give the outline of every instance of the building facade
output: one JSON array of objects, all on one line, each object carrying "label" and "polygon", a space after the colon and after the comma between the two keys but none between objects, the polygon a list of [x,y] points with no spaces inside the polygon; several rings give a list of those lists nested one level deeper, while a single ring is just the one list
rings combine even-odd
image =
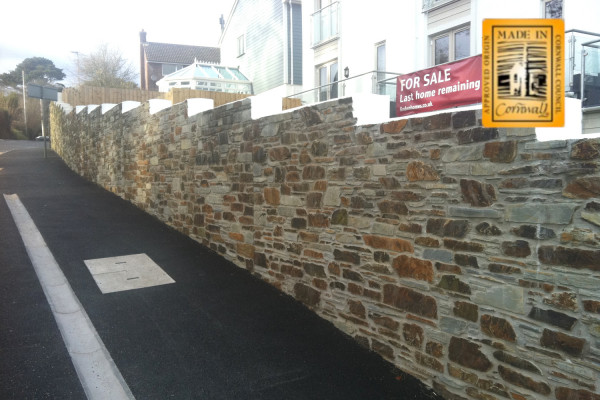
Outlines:
[{"label": "building facade", "polygon": [[303,63],[302,6],[301,2],[297,0],[236,0],[233,5],[225,27],[220,40],[221,58],[222,64],[237,67],[247,77],[252,81],[254,94],[260,94],[265,93],[285,97],[301,89],[303,83],[302,68]]}]

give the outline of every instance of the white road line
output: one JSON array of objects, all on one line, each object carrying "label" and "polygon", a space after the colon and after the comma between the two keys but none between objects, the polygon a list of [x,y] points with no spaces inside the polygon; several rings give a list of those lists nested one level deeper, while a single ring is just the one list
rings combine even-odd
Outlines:
[{"label": "white road line", "polygon": [[119,399],[134,399],[133,395],[97,333],[87,314],[82,306],[24,206],[16,194],[4,196],[25,245],[27,251],[51,308],[64,341],[84,390],[89,400]]}]

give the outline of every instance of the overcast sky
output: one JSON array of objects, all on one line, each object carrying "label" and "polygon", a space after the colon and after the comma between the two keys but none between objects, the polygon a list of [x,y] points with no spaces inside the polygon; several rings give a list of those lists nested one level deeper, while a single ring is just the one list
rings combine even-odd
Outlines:
[{"label": "overcast sky", "polygon": [[13,0],[3,2],[0,20],[0,73],[9,72],[25,59],[31,57],[44,57],[49,59],[67,75],[66,83],[76,82],[76,55],[71,52],[77,51],[83,54],[94,52],[103,42],[118,50],[125,58],[129,59],[135,70],[139,72],[139,33],[143,28],[147,33],[147,41],[206,46],[217,46],[220,34],[219,16],[228,17],[234,0],[189,0],[167,1],[110,0],[92,1],[64,0]]}]

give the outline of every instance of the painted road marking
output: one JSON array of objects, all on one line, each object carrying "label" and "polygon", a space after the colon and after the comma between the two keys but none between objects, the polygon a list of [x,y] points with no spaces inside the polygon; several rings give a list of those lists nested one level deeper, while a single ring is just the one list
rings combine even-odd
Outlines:
[{"label": "painted road marking", "polygon": [[98,259],[84,261],[99,288],[103,294],[109,293],[174,283],[175,281],[167,274],[149,257],[145,254],[130,255]]},{"label": "painted road marking", "polygon": [[24,206],[16,194],[4,196],[24,243],[28,254],[52,310],[54,316],[83,388],[89,400],[103,399],[134,399],[133,395],[95,329],[87,314],[82,306]]}]

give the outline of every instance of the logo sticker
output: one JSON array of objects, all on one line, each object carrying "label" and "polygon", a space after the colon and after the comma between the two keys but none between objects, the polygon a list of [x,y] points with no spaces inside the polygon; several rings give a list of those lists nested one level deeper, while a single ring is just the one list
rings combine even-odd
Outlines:
[{"label": "logo sticker", "polygon": [[482,123],[488,127],[560,127],[564,125],[564,21],[560,19],[485,19],[483,23],[482,82]]}]

